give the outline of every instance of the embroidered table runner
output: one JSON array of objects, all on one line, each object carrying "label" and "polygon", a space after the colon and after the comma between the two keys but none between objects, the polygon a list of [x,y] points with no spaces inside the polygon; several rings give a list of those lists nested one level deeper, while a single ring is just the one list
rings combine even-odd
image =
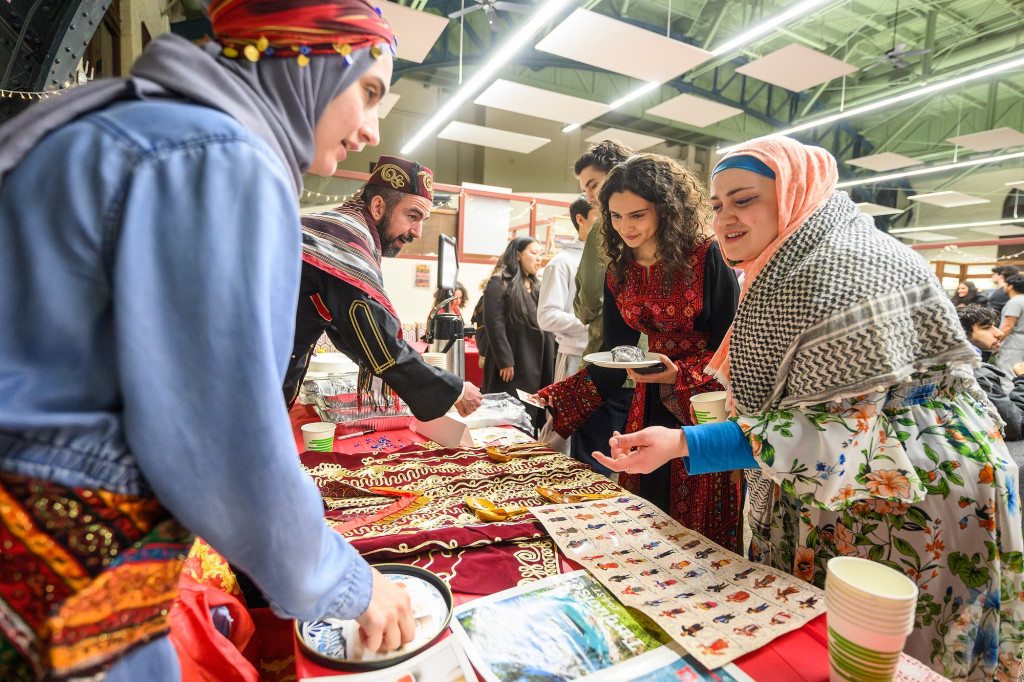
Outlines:
[{"label": "embroidered table runner", "polygon": [[325,499],[326,515],[331,526],[344,528],[343,534],[370,563],[397,562],[418,565],[443,577],[454,590],[474,594],[487,594],[559,573],[557,547],[531,513],[502,522],[483,523],[464,505],[465,496],[483,496],[498,506],[539,506],[547,503],[535,490],[539,486],[580,493],[621,493],[622,489],[590,468],[554,451],[500,463],[488,459],[484,448],[447,449],[429,442],[411,445],[391,453],[353,454],[306,452],[301,457],[303,465],[315,479]]}]

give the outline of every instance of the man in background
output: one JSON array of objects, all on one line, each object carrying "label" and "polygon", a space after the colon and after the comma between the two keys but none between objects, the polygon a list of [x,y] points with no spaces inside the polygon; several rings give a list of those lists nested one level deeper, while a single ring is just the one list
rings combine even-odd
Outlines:
[{"label": "man in background", "polygon": [[302,216],[303,259],[293,352],[283,391],[289,407],[294,403],[318,339],[324,331],[338,350],[359,364],[361,378],[368,374],[381,378],[407,404],[417,419],[425,421],[441,417],[454,405],[463,417],[475,411],[483,401],[478,387],[445,370],[429,365],[402,337],[400,321],[386,293],[380,265],[381,257],[395,257],[405,244],[421,236],[423,222],[429,218],[433,200],[432,171],[418,163],[392,156],[381,156],[357,198],[331,210]]},{"label": "man in background", "polygon": [[[580,196],[569,207],[570,220],[577,232],[577,238],[567,244],[544,268],[539,294],[538,311],[538,325],[542,331],[554,333],[557,346],[554,377],[555,383],[575,373],[579,368],[583,352],[588,340],[588,328],[574,314],[573,307],[576,291],[575,279],[585,242],[599,211],[592,207],[585,196]],[[539,437],[542,442],[547,442],[568,455],[572,450],[570,443],[553,431],[550,414]]]},{"label": "man in background", "polygon": [[[1004,440],[1013,441],[1024,439],[1024,361],[1013,366],[1012,376],[1000,368],[984,362],[974,370],[976,380],[996,408],[1005,423],[1004,432]],[[969,341],[980,353],[985,352],[992,353],[999,349],[1003,334],[996,324],[998,318],[994,311],[979,304],[970,304],[957,308],[959,319]]]},{"label": "man in background", "polygon": [[1005,290],[1006,278],[1019,274],[1018,268],[1011,265],[999,265],[992,268],[992,274],[991,279],[996,288],[988,293],[987,305],[1001,315],[1003,306],[1009,301],[1009,295]]},{"label": "man in background", "polygon": [[[601,217],[598,195],[605,176],[616,165],[623,162],[633,154],[632,150],[613,140],[605,140],[591,146],[574,164],[574,173],[593,210],[597,215],[585,242],[575,280],[576,288],[574,311],[580,322],[588,326],[588,342],[582,356],[603,350],[603,302],[607,265],[604,255],[604,245],[601,233]],[[611,473],[608,469],[594,460],[591,453],[597,451],[608,454],[608,443],[613,431],[622,429],[632,400],[634,383],[627,378],[627,383],[580,427],[573,438],[579,459],[605,474]],[[646,351],[647,337],[642,335],[639,344]]]}]

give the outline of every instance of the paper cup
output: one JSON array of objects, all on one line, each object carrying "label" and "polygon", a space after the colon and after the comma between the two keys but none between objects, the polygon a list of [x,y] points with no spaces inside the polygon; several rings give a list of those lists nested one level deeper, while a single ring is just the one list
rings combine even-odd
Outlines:
[{"label": "paper cup", "polygon": [[306,451],[318,451],[329,452],[333,450],[334,439],[337,426],[335,423],[325,422],[315,422],[300,426]]},{"label": "paper cup", "polygon": [[726,391],[715,391],[695,395],[691,397],[691,402],[696,420],[697,424],[725,421],[727,417],[725,407]]}]

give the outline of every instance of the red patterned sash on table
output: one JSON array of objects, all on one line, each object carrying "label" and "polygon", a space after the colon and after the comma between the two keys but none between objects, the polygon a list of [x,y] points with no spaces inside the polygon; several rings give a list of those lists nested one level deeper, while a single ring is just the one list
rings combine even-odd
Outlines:
[{"label": "red patterned sash on table", "polygon": [[56,679],[93,674],[106,668],[136,646],[168,633],[168,613],[176,597],[178,574],[193,537],[153,499],[59,486],[50,482],[0,472],[0,680]]}]

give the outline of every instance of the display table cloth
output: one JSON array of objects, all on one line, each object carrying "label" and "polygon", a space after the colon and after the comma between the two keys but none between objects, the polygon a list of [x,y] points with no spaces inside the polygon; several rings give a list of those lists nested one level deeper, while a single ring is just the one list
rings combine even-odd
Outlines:
[{"label": "display table cloth", "polygon": [[465,505],[465,496],[483,496],[497,505],[539,506],[547,502],[536,493],[537,486],[582,493],[622,493],[622,489],[592,469],[555,451],[500,463],[488,459],[484,448],[447,449],[430,442],[409,445],[390,453],[380,451],[355,454],[306,452],[301,455],[302,464],[315,479],[325,499],[326,517],[370,563],[395,562],[417,565],[441,576],[456,591],[471,594],[487,594],[559,573],[557,548],[532,514],[526,514],[504,522],[481,522]]}]

